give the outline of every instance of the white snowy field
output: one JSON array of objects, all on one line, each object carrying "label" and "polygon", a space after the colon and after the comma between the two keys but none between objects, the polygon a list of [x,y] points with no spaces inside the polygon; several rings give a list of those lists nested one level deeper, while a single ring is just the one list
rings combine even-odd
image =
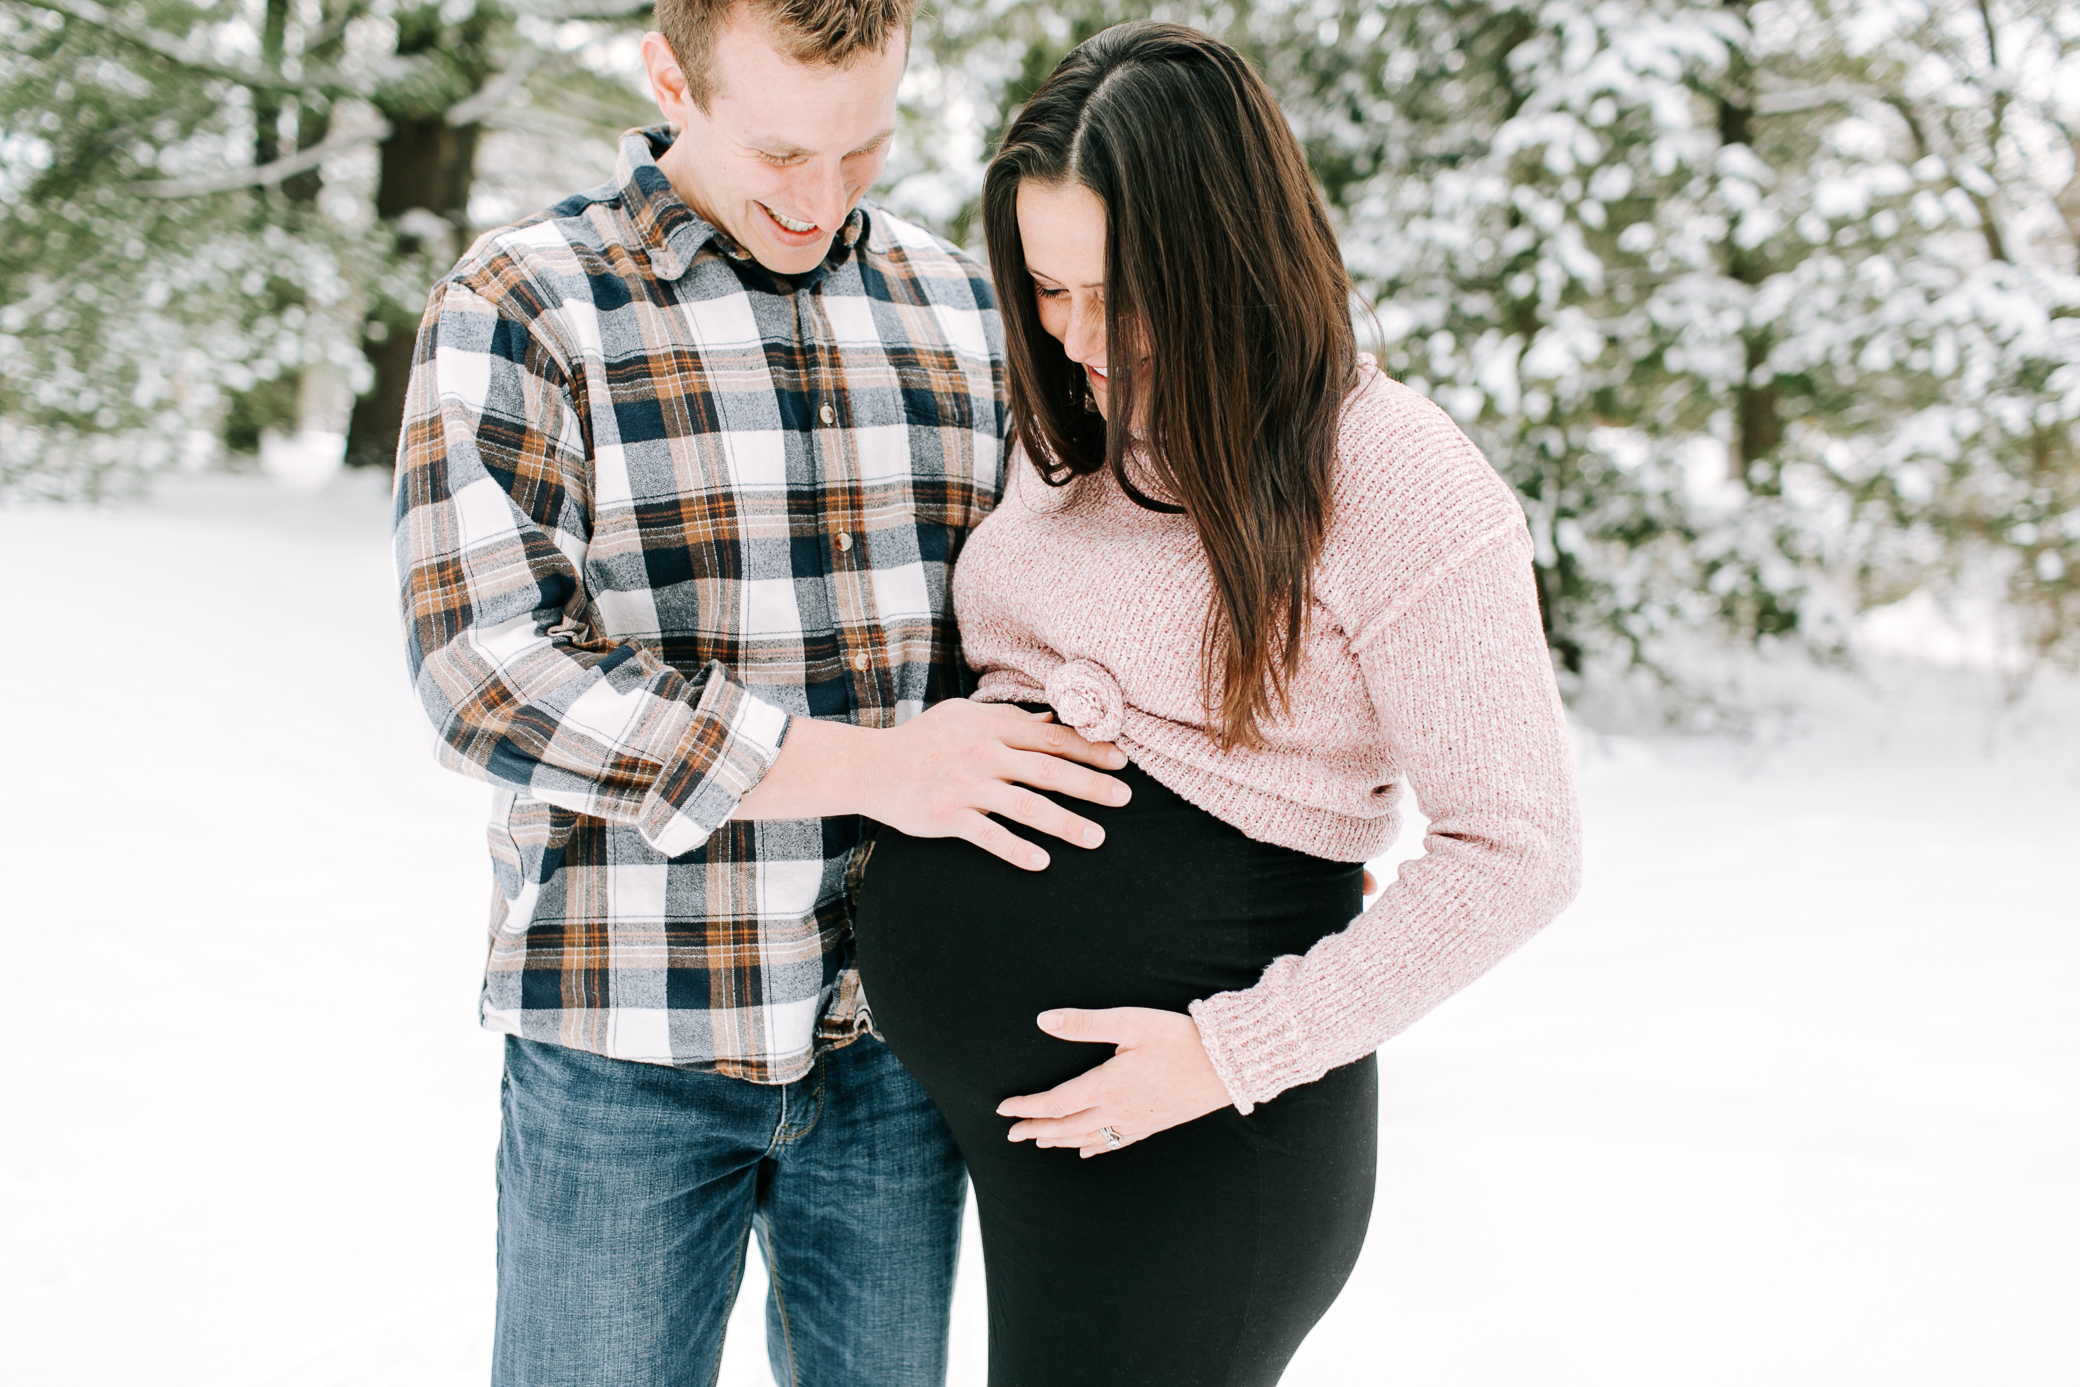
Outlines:
[{"label": "white snowy field", "polygon": [[[1382,1172],[1368,1247],[1354,1280],[1289,1372],[1288,1383],[1460,1387],[2030,1386],[2080,1381],[2080,780],[2080,688],[2050,683],[2010,710],[1983,676],[1895,666],[1869,684],[1813,679],[1801,727],[1762,743],[1579,735],[1589,830],[1587,888],[1573,909],[1514,959],[1383,1051]],[[0,569],[20,598],[0,688],[0,855],[9,1055],[0,1082],[0,1371],[9,1384],[273,1387],[482,1384],[489,1356],[498,1045],[473,1020],[486,896],[481,787],[437,770],[406,687],[387,556],[387,497],[350,476],[312,494],[223,479],[170,485],[154,503],[105,510],[0,509]],[[954,1383],[983,1384],[980,1258],[971,1239],[956,1312]],[[725,1352],[729,1387],[766,1382],[753,1273]]]}]

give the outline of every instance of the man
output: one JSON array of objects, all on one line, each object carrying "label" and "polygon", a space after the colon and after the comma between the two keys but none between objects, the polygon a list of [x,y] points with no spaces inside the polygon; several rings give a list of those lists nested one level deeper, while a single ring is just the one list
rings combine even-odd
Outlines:
[{"label": "man", "polygon": [[916,0],[660,0],[643,58],[669,130],[630,132],[611,183],[484,238],[434,290],[420,336],[400,460],[396,540],[414,679],[446,764],[496,786],[490,836],[497,883],[482,1019],[507,1037],[499,1170],[499,1296],[494,1381],[509,1384],[710,1384],[752,1228],[772,1273],[768,1349],[779,1382],[890,1387],[943,1381],[948,1307],[965,1183],[936,1110],[876,1038],[850,962],[846,888],[863,815],[920,835],[958,835],[1034,871],[1047,854],[1002,821],[1091,847],[1097,828],[1024,785],[1118,804],[1120,753],[1014,709],[963,702],[947,583],[958,548],[1001,489],[1002,331],[983,274],[952,248],[862,200],[884,163]]}]

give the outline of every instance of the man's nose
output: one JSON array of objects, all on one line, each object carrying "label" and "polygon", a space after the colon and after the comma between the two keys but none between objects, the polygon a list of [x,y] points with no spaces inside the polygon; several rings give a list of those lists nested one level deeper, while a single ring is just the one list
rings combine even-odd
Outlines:
[{"label": "man's nose", "polygon": [[835,233],[849,208],[841,165],[836,161],[830,161],[807,171],[794,190],[803,214],[812,219],[823,231]]}]

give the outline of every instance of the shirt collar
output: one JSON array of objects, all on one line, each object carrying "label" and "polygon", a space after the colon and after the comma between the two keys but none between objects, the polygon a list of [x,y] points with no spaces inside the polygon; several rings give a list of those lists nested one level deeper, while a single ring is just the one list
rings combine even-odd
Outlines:
[{"label": "shirt collar", "polygon": [[699,251],[710,242],[740,270],[772,281],[776,293],[812,286],[837,267],[870,236],[871,218],[865,203],[854,208],[833,240],[826,257],[812,272],[784,277],[764,269],[732,236],[691,209],[672,187],[656,160],[669,148],[675,136],[670,125],[628,130],[620,140],[616,171],[621,200],[660,280],[675,280],[691,267]]}]

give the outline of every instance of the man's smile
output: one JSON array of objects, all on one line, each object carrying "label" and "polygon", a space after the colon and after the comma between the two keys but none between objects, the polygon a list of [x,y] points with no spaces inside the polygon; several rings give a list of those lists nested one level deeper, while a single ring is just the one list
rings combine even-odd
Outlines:
[{"label": "man's smile", "polygon": [[755,203],[789,239],[806,238],[817,232],[819,228],[815,222],[801,222],[780,213],[762,202]]}]

